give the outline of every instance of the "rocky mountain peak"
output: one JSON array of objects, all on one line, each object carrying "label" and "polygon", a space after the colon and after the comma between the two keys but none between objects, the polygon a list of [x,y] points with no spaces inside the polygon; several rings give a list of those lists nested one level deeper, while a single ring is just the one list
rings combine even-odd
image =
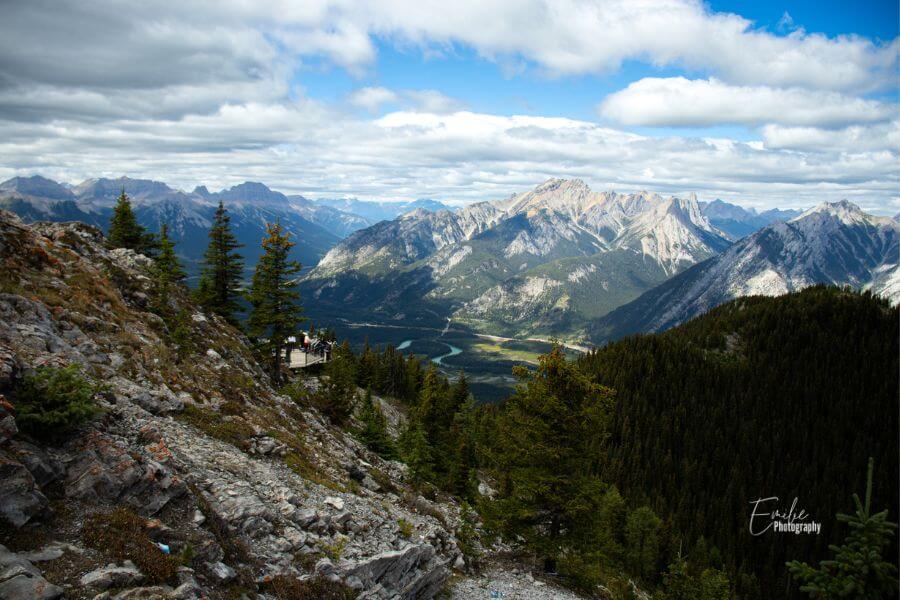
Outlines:
[{"label": "rocky mountain peak", "polygon": [[55,200],[72,200],[74,197],[71,191],[54,181],[38,175],[27,177],[14,177],[4,182],[0,183],[0,191],[9,192],[14,192],[24,195]]}]

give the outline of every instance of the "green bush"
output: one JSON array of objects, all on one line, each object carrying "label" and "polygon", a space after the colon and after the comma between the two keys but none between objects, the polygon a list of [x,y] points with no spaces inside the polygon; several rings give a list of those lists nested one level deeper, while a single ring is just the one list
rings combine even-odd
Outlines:
[{"label": "green bush", "polygon": [[35,374],[26,376],[15,393],[16,421],[20,430],[37,438],[52,438],[65,434],[96,415],[100,411],[94,401],[94,396],[101,388],[85,379],[77,365],[70,365],[63,368],[45,366],[38,369]]}]

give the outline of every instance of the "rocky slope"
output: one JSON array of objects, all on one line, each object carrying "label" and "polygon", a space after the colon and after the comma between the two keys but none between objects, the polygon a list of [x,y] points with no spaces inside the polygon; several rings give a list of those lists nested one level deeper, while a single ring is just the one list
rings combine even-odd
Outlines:
[{"label": "rocky slope", "polygon": [[[452,570],[467,568],[455,535],[460,510],[450,498],[426,500],[407,487],[403,464],[383,461],[310,409],[272,390],[238,331],[195,310],[186,295],[175,294],[172,308],[186,312],[188,333],[179,347],[164,321],[148,311],[147,259],[128,250],[107,250],[98,229],[76,223],[25,225],[9,213],[0,210],[0,534],[0,598],[235,598],[258,592],[260,598],[289,598],[285,586],[306,582],[336,582],[358,592],[360,598],[429,598],[443,588]],[[18,430],[16,404],[22,378],[44,365],[77,365],[89,379],[105,384],[97,399],[103,414],[55,442],[40,442]],[[121,520],[133,524],[136,538],[98,545],[90,540],[99,535],[114,535]],[[142,540],[148,550],[128,562],[113,553],[117,544]],[[167,561],[155,544],[163,544],[178,561],[166,578],[145,566]]]},{"label": "rocky slope", "polygon": [[738,242],[720,255],[701,263],[642,295],[637,299],[613,311],[591,326],[592,339],[597,343],[616,339],[633,333],[661,331],[699,315],[716,306],[737,297],[755,295],[776,296],[820,283],[844,285],[871,290],[888,298],[894,303],[900,302],[900,223],[889,218],[868,215],[852,202],[822,203],[787,222],[777,222]]},{"label": "rocky slope", "polygon": [[416,211],[357,232],[332,249],[303,282],[304,292],[317,300],[313,312],[338,307],[346,314],[356,311],[388,321],[422,322],[452,318],[482,330],[494,333],[554,333],[577,330],[587,320],[601,316],[676,273],[726,248],[730,242],[703,217],[696,199],[665,198],[645,192],[627,195],[594,192],[581,181],[552,179],[532,190],[500,201],[479,203],[454,211]]}]

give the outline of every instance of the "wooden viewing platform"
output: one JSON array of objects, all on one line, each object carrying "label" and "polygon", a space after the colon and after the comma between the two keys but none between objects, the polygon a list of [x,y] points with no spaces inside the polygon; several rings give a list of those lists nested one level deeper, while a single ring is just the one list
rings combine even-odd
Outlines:
[{"label": "wooden viewing platform", "polygon": [[287,365],[289,369],[299,369],[327,362],[327,355],[323,353],[309,353],[294,349],[290,356],[290,361]]},{"label": "wooden viewing platform", "polygon": [[308,333],[302,331],[299,339],[293,336],[286,339],[287,347],[282,356],[288,369],[300,369],[328,362],[331,356],[334,343],[310,337]]}]

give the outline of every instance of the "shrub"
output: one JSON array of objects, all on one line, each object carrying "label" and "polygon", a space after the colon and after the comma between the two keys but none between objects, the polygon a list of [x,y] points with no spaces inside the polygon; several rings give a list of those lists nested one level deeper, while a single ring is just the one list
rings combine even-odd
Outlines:
[{"label": "shrub", "polygon": [[285,575],[279,575],[272,578],[268,586],[278,600],[352,600],[357,597],[357,593],[343,583],[330,581],[320,576],[305,580],[301,580]]},{"label": "shrub", "polygon": [[101,389],[84,378],[76,364],[62,368],[50,367],[40,367],[35,374],[26,376],[15,393],[16,403],[16,422],[21,430],[35,437],[42,438],[52,438],[65,434],[96,415],[100,411],[94,402],[94,395]]},{"label": "shrub", "polygon": [[410,522],[400,517],[397,522],[399,529],[400,534],[403,538],[407,539],[411,538],[413,531],[414,527]]},{"label": "shrub", "polygon": [[148,579],[151,583],[161,583],[172,579],[178,566],[178,560],[163,553],[149,537],[146,531],[146,520],[125,508],[119,507],[109,513],[98,513],[87,518],[82,530],[82,539],[86,545],[101,552],[117,562],[131,560]]}]

